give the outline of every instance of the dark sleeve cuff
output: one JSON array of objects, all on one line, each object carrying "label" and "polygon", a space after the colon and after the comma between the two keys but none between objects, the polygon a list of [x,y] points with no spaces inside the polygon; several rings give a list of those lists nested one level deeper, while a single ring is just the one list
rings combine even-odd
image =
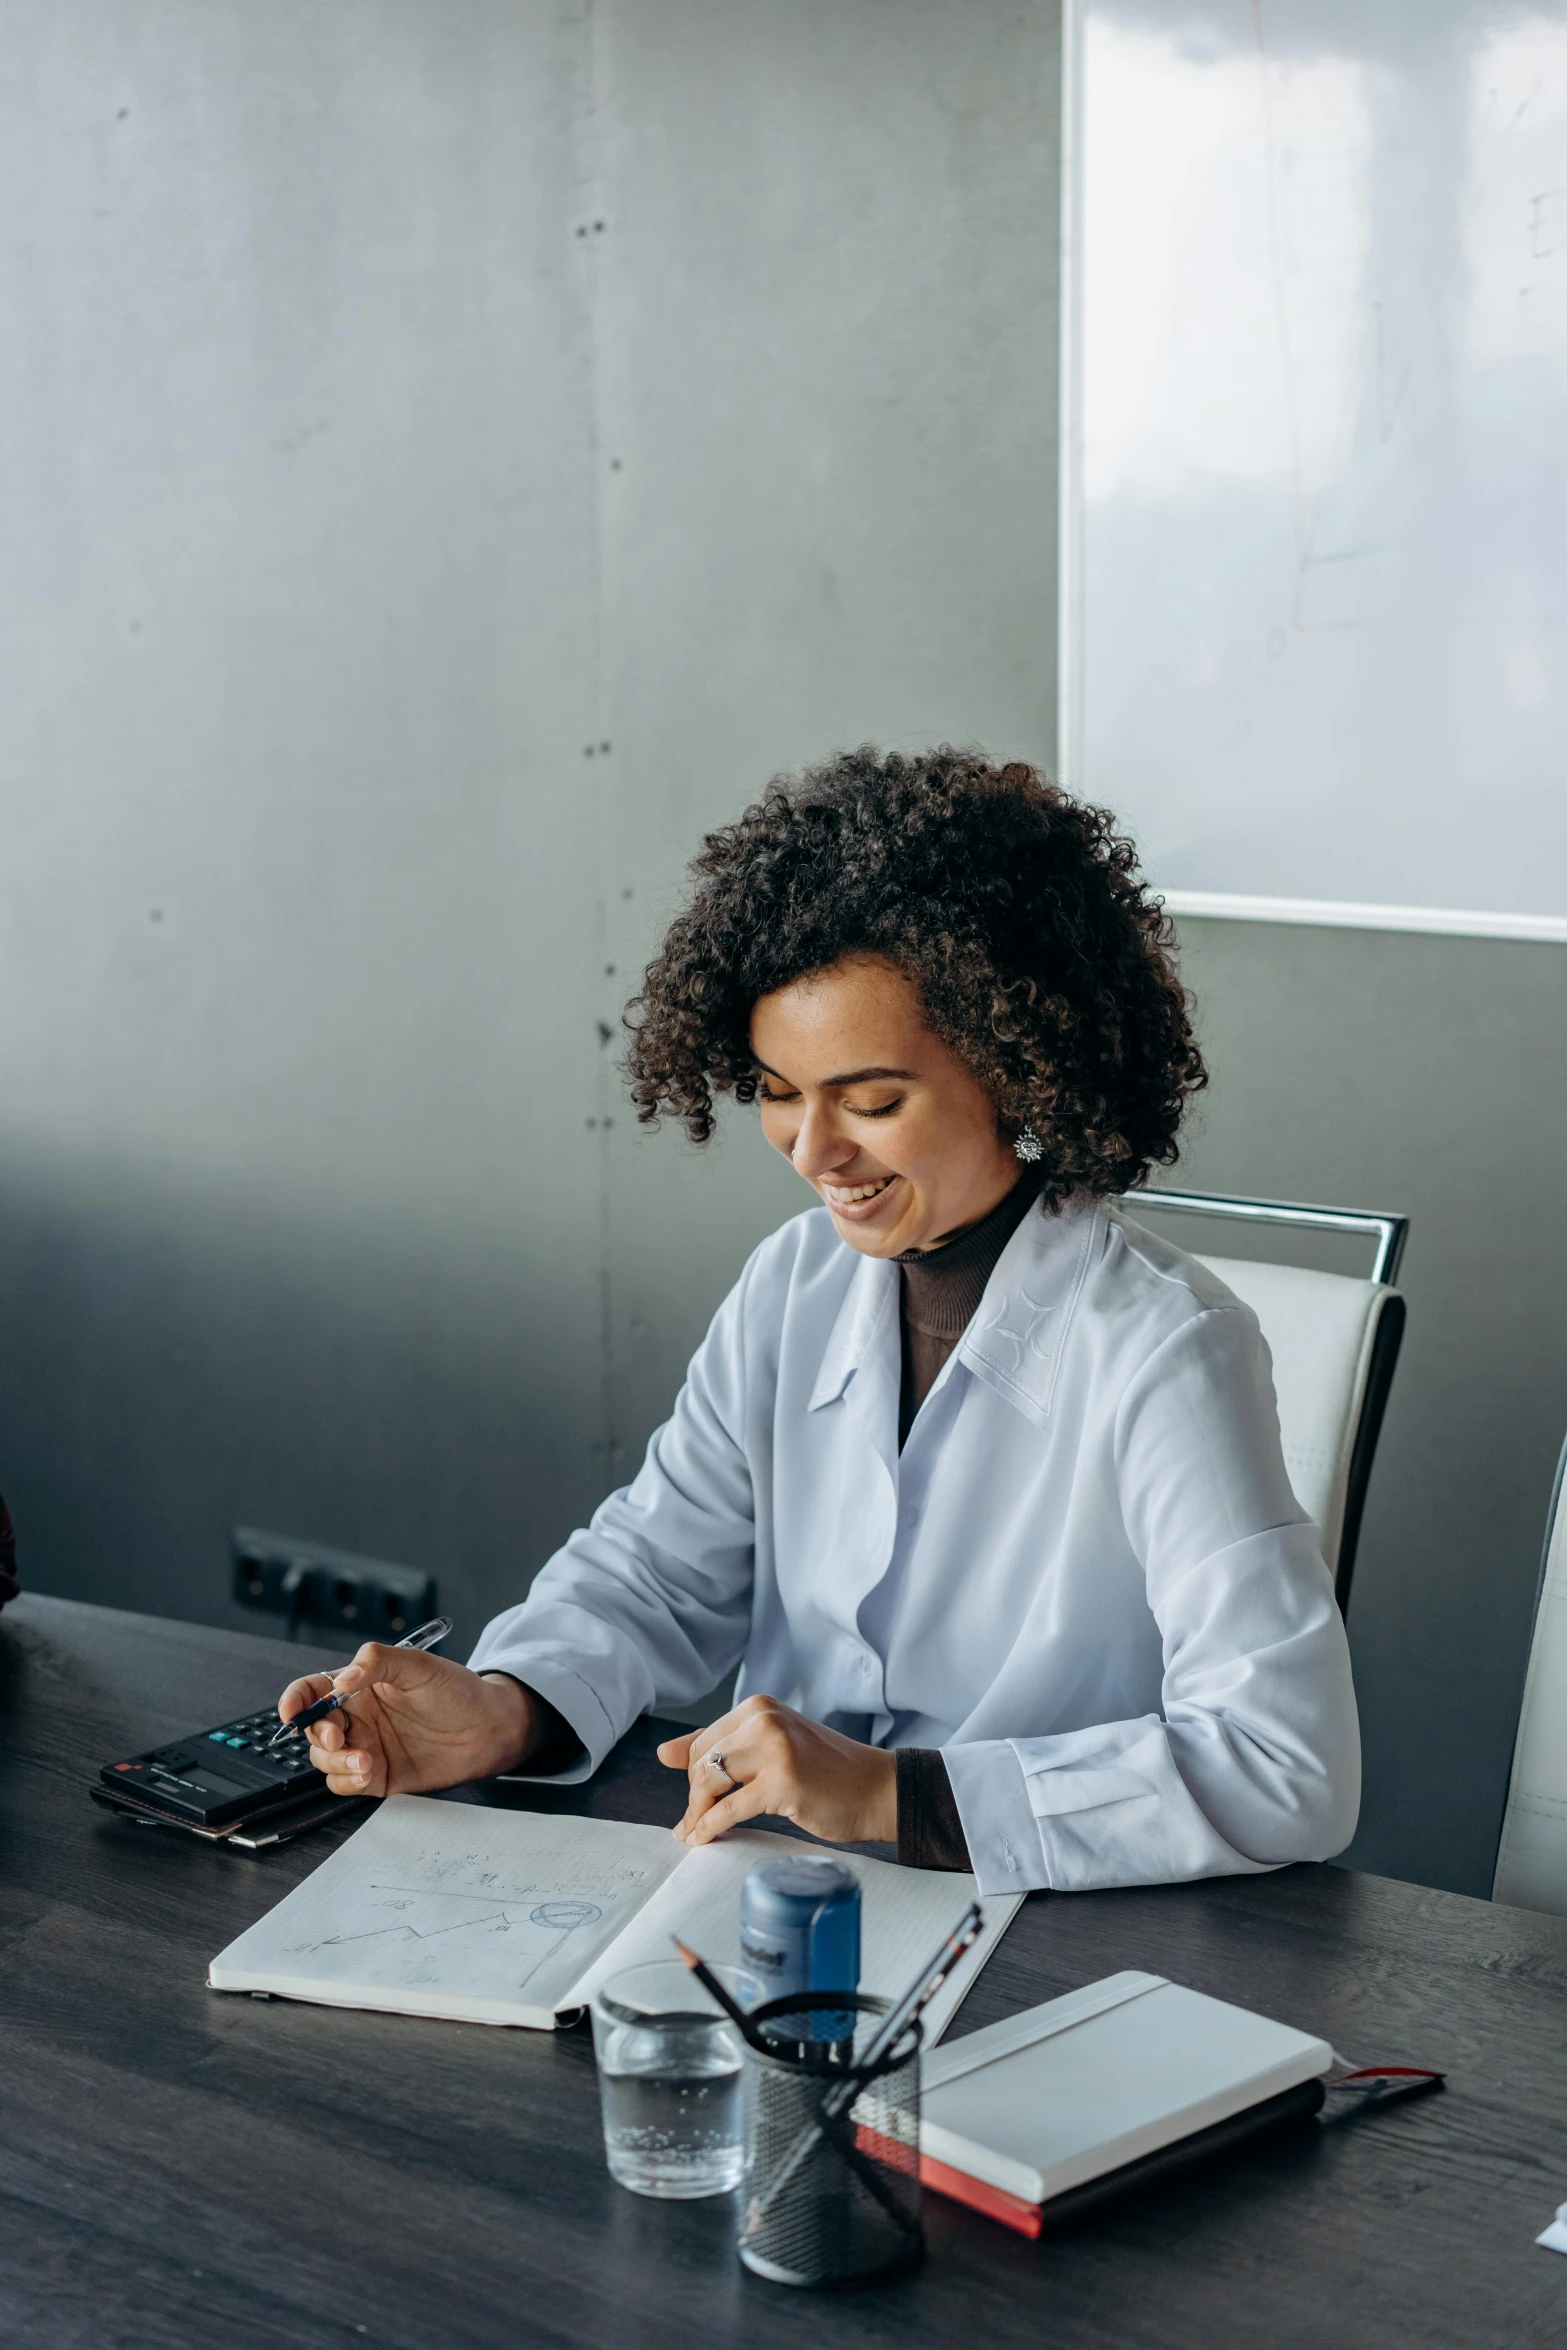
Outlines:
[{"label": "dark sleeve cuff", "polygon": [[579,1737],[559,1711],[536,1691],[530,1689],[529,1693],[538,1708],[546,1726],[542,1742],[529,1759],[534,1773],[540,1775],[552,1774],[569,1768],[581,1759],[585,1750]]},{"label": "dark sleeve cuff", "polygon": [[897,1859],[900,1864],[928,1869],[970,1871],[972,1863],[950,1779],[940,1750],[896,1749],[897,1835]]},{"label": "dark sleeve cuff", "polygon": [[586,1751],[581,1740],[562,1714],[536,1690],[502,1668],[484,1668],[484,1672],[494,1672],[519,1682],[538,1711],[542,1730],[541,1742],[525,1757],[528,1777],[544,1777],[563,1771],[577,1763]]}]

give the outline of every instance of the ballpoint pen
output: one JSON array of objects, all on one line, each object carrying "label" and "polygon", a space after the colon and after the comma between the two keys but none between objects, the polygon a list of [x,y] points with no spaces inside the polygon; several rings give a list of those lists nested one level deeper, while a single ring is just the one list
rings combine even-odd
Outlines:
[{"label": "ballpoint pen", "polygon": [[[343,1709],[351,1693],[338,1694],[335,1689],[330,1694],[314,1702],[279,1727],[268,1743],[269,1748],[278,1745],[285,1738],[324,1718],[333,1711]],[[427,1650],[444,1640],[453,1628],[452,1620],[443,1616],[429,1620],[393,1645],[403,1649]]]}]

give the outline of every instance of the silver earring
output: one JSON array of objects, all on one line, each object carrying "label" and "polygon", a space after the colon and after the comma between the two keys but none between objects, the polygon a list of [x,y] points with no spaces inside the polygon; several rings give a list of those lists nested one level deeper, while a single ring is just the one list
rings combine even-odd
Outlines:
[{"label": "silver earring", "polygon": [[1025,1164],[1037,1163],[1044,1157],[1043,1146],[1030,1124],[1025,1126],[1014,1142],[1015,1154],[1019,1161]]}]

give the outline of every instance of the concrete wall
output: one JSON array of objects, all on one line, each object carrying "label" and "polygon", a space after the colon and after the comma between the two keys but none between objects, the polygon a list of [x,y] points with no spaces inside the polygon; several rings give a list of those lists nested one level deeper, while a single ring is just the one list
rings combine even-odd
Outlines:
[{"label": "concrete wall", "polygon": [[736,812],[774,770],[852,739],[982,738],[1043,757],[1053,738],[1056,27],[1049,7],[932,0],[298,0],[0,0],[0,305],[13,323],[0,406],[0,1326],[0,1470],[36,1587],[225,1622],[227,1528],[240,1519],[435,1568],[464,1637],[507,1599],[638,1452],[743,1255],[805,1195],[745,1122],[708,1156],[633,1134],[604,1043],[701,831]]},{"label": "concrete wall", "polygon": [[440,1566],[468,1624],[543,1526],[564,1524],[592,1486],[601,1394],[592,1026],[600,833],[581,758],[594,700],[594,493],[587,280],[572,233],[580,184],[580,28],[546,0],[270,0],[265,8],[200,0],[24,0],[0,12],[6,362],[0,567],[0,1070],[0,1451],[31,1578],[46,1589],[224,1621],[226,1527],[237,1517]]},{"label": "concrete wall", "polygon": [[[603,447],[624,466],[608,476],[604,536],[606,728],[613,742],[609,908],[615,978],[603,993],[607,1020],[646,956],[701,832],[734,816],[771,772],[868,738],[893,748],[972,738],[1046,760],[1054,743],[1058,33],[1052,6],[907,0],[622,0],[601,20],[603,241],[598,315]],[[640,1136],[622,1115],[609,1140],[614,1435],[627,1459],[661,1417],[717,1299],[757,1239],[811,1195],[761,1144],[749,1115],[703,1156],[674,1138]]]}]

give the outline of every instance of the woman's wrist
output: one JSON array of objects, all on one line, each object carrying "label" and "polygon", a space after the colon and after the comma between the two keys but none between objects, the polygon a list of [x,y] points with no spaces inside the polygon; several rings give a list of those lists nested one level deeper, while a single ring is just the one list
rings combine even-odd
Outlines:
[{"label": "woman's wrist", "polygon": [[542,1744],[547,1731],[543,1711],[532,1691],[510,1674],[491,1670],[479,1676],[493,1694],[488,1707],[494,1727],[496,1758],[484,1775],[497,1776],[518,1769]]},{"label": "woman's wrist", "polygon": [[869,1805],[870,1823],[865,1829],[863,1840],[896,1844],[898,1840],[898,1785],[896,1753],[890,1750],[871,1749],[874,1767]]}]

